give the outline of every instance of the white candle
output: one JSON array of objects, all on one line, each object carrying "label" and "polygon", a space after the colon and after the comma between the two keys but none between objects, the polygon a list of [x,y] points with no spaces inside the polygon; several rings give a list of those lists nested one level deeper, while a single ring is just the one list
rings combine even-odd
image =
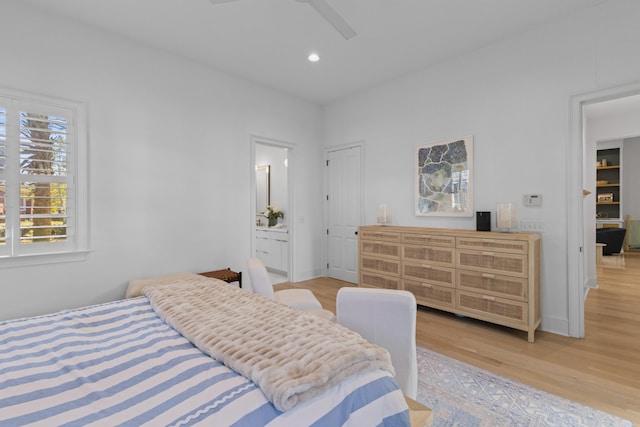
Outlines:
[{"label": "white candle", "polygon": [[378,207],[377,220],[378,224],[387,224],[390,222],[390,218],[389,209],[387,204],[380,204]]},{"label": "white candle", "polygon": [[517,226],[516,221],[516,209],[515,204],[507,202],[503,203],[499,203],[497,207],[497,228],[503,230],[513,229]]}]

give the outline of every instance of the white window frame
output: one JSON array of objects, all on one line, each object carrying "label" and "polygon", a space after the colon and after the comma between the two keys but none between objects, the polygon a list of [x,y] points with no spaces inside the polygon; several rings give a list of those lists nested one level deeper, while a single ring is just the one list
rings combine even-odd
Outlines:
[{"label": "white window frame", "polygon": [[[73,237],[63,244],[55,243],[44,243],[26,246],[8,244],[0,250],[0,268],[85,260],[89,250],[88,187],[87,117],[85,103],[37,95],[0,88],[0,105],[18,112],[20,106],[28,105],[32,111],[53,115],[63,109],[71,119],[70,130],[72,134],[70,150],[73,159],[69,167],[69,175],[73,178],[72,194],[70,198],[73,202],[69,214],[75,231]],[[20,179],[16,178],[15,169],[12,176],[9,165],[10,159],[6,159],[8,172],[6,175],[7,195],[19,191]],[[19,231],[19,220],[6,218],[7,238],[14,233]],[[7,122],[7,139],[19,137],[19,129],[15,129],[16,124]],[[7,156],[15,156],[19,154],[17,149],[6,146]],[[15,203],[15,195],[12,200],[4,203]]]}]

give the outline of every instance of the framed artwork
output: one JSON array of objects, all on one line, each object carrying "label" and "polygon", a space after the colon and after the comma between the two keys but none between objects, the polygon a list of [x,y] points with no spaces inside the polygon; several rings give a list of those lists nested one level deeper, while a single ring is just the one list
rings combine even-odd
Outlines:
[{"label": "framed artwork", "polygon": [[458,138],[416,146],[415,165],[415,215],[420,216],[449,216],[468,217],[473,216],[473,136],[467,136],[462,138]]}]

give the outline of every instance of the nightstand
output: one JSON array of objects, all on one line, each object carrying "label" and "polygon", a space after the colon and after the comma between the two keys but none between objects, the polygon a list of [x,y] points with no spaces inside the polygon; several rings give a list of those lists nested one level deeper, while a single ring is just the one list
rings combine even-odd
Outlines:
[{"label": "nightstand", "polygon": [[242,288],[242,273],[233,271],[229,268],[218,270],[213,271],[198,273],[198,274],[206,277],[219,279],[224,281],[228,283],[234,282],[238,282],[240,288]]}]

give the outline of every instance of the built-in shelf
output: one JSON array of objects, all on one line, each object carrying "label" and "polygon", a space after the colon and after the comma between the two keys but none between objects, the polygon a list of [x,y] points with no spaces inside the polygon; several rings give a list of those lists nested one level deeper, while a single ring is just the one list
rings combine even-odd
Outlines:
[{"label": "built-in shelf", "polygon": [[597,222],[601,224],[608,223],[619,223],[622,219],[622,172],[621,174],[622,163],[621,148],[617,147],[603,148],[597,150],[596,179],[596,216]]}]

